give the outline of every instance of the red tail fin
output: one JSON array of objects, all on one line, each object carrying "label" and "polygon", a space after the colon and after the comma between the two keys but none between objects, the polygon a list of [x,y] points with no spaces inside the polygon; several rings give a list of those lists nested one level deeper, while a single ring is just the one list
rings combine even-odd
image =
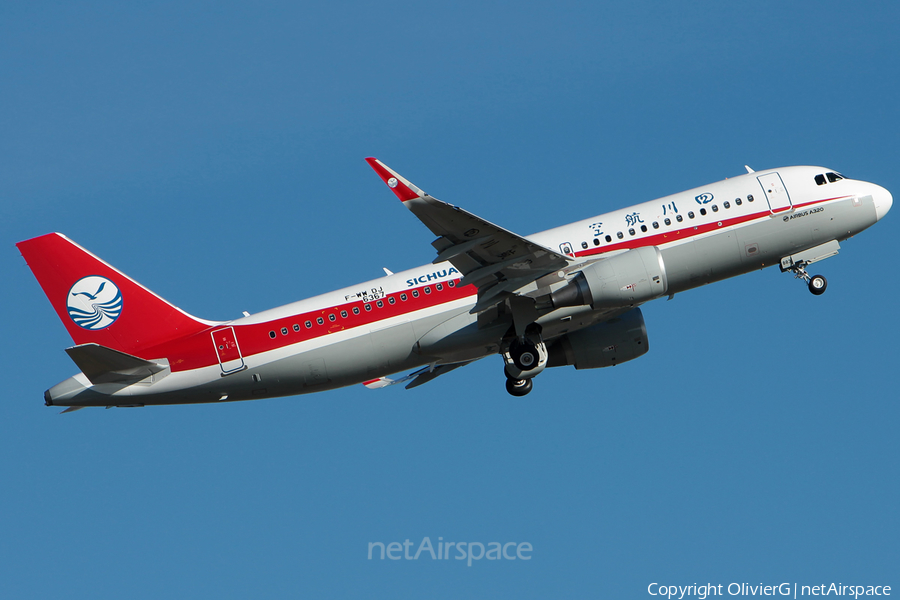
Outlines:
[{"label": "red tail fin", "polygon": [[208,328],[212,324],[193,317],[177,308],[60,234],[54,233],[17,243],[19,249],[72,338],[76,344],[94,343],[126,353],[132,354],[175,338],[193,334]]}]

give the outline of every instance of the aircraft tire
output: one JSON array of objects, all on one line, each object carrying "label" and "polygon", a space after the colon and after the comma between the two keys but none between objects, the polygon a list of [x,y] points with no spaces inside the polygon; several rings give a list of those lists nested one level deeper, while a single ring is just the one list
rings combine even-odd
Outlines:
[{"label": "aircraft tire", "polygon": [[508,393],[514,396],[519,397],[527,395],[533,388],[533,383],[531,379],[516,380],[507,377],[506,386]]},{"label": "aircraft tire", "polygon": [[827,286],[827,282],[826,278],[820,275],[814,275],[810,280],[808,286],[811,293],[815,295],[819,295],[823,294],[826,290]]}]

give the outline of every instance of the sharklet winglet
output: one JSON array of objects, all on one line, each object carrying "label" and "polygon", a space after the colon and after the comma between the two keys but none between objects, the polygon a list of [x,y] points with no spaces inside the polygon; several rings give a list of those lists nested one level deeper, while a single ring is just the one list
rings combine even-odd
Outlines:
[{"label": "sharklet winglet", "polygon": [[413,184],[375,158],[370,157],[365,160],[388,186],[400,200],[404,202],[418,198],[422,198],[426,195]]}]

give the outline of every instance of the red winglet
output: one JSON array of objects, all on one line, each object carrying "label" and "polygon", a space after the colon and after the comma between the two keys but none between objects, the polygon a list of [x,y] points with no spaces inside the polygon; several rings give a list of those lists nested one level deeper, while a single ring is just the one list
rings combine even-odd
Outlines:
[{"label": "red winglet", "polygon": [[389,168],[376,158],[371,157],[364,159],[368,163],[401,201],[406,201],[421,197],[421,192],[412,184],[407,180]]}]

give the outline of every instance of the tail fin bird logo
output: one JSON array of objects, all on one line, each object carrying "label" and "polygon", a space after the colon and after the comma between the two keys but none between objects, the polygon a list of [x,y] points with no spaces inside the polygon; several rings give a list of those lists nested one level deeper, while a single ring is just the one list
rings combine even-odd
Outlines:
[{"label": "tail fin bird logo", "polygon": [[123,306],[123,299],[120,291],[116,285],[108,279],[98,276],[89,276],[81,279],[73,285],[68,294],[67,301],[67,308],[70,318],[80,327],[90,330],[99,330],[110,326],[117,320],[121,313]]}]

